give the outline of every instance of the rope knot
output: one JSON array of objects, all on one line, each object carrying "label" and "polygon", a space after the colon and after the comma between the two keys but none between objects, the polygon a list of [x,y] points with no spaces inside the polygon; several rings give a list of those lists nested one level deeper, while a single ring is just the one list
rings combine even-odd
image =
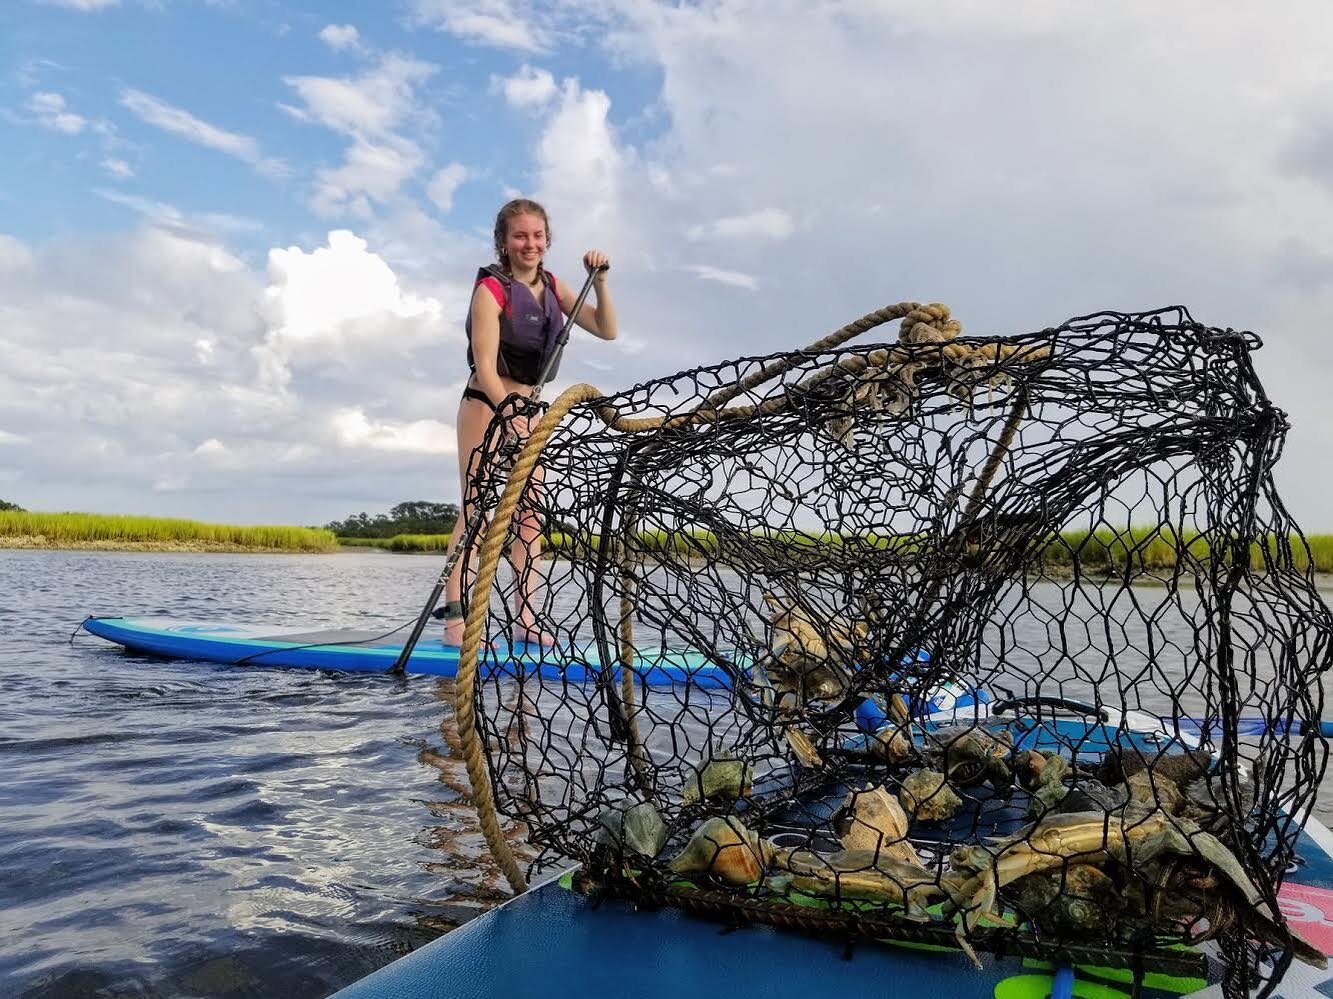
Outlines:
[{"label": "rope knot", "polygon": [[961,332],[962,326],[960,322],[952,318],[949,307],[940,303],[932,303],[914,308],[903,318],[900,329],[899,341],[903,343],[940,343],[952,340]]}]

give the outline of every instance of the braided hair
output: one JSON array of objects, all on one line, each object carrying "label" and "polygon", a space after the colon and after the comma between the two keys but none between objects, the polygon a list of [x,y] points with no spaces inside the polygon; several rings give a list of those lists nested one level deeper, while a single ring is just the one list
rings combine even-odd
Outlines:
[{"label": "braided hair", "polygon": [[[546,229],[547,245],[548,250],[552,242],[552,236],[549,218],[544,208],[538,202],[525,198],[516,198],[505,204],[497,214],[493,236],[496,255],[501,266],[507,273],[511,272],[508,257],[504,247],[510,220],[520,214],[533,214],[542,218]],[[539,262],[537,270],[538,278],[544,285],[546,280],[543,264]]]}]

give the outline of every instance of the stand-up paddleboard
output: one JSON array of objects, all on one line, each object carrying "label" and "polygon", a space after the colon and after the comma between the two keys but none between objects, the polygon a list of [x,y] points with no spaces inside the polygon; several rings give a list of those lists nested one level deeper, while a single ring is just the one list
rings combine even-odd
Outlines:
[{"label": "stand-up paddleboard", "polygon": [[[151,617],[90,617],[82,623],[85,630],[133,651],[186,660],[229,664],[377,673],[389,673],[401,652],[406,637],[404,628],[390,633],[349,630],[289,630],[267,626],[193,622]],[[521,671],[577,683],[592,679],[603,667],[594,644],[554,649],[526,643],[484,650],[479,670],[483,678]],[[633,669],[649,686],[688,683],[702,687],[730,687],[732,670],[744,670],[748,663],[723,664],[699,651],[683,650],[638,655]],[[459,650],[435,638],[419,640],[408,663],[408,673],[451,677],[457,674]]]},{"label": "stand-up paddleboard", "polygon": [[[402,651],[405,627],[388,633],[365,630],[321,630],[211,622],[183,621],[157,617],[88,617],[81,626],[88,632],[136,652],[196,662],[388,674]],[[573,683],[589,681],[602,670],[600,655],[591,643],[561,650],[517,643],[483,653],[480,669],[483,678],[519,670]],[[655,687],[685,682],[703,688],[730,688],[733,673],[747,673],[752,662],[741,653],[727,660],[695,650],[637,653],[634,669],[643,682]],[[914,715],[941,721],[979,720],[990,715],[992,704],[1004,704],[985,690],[957,680],[947,680],[910,707]],[[1110,730],[1136,719],[1150,728],[1160,723],[1187,749],[1208,740],[1220,723],[1218,719],[1160,718],[1140,712],[1116,713],[1113,708],[1087,708],[1101,712]],[[434,638],[419,640],[409,661],[408,673],[451,677],[457,674],[459,650]],[[1261,718],[1241,718],[1237,724],[1241,735],[1300,735],[1314,727],[1325,737],[1333,737],[1333,723],[1288,721],[1276,724]],[[887,720],[881,710],[868,700],[857,711],[857,724],[868,733]],[[913,658],[926,662],[930,655],[918,649]]]}]

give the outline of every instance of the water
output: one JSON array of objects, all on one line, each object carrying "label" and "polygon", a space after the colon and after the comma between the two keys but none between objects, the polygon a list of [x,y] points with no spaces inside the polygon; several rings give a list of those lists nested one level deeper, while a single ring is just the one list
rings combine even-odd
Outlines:
[{"label": "water", "polygon": [[[452,689],[448,682],[180,663],[132,656],[87,635],[67,640],[84,615],[130,613],[332,627],[395,627],[419,606],[439,570],[439,559],[356,552],[331,556],[185,555],[0,551],[0,660],[6,681],[0,716],[0,993],[7,997],[322,997],[493,905],[506,895],[503,878],[488,860],[467,794],[466,772],[449,751]],[[1333,820],[1333,789],[1325,783],[1315,814]]]},{"label": "water", "polygon": [[363,553],[332,556],[188,556],[0,550],[0,658],[6,681],[0,723],[0,995],[30,997],[325,996],[503,898],[503,880],[485,859],[460,764],[450,758],[440,726],[451,717],[447,683],[179,663],[132,656],[85,634],[69,645],[69,634],[86,613],[141,613],[335,626],[370,622],[402,623],[404,608],[419,605],[438,571],[438,560]]}]

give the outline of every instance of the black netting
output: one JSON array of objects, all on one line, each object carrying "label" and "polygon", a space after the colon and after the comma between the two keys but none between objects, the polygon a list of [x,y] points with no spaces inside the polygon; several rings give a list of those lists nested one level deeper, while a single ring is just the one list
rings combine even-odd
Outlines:
[{"label": "black netting", "polygon": [[[515,525],[547,535],[552,555],[523,580],[503,569],[493,588],[476,705],[499,811],[524,822],[540,865],[573,860],[597,890],[812,930],[954,943],[975,951],[1085,955],[1130,967],[1180,970],[1190,959],[1171,945],[1216,936],[1227,943],[1230,991],[1273,982],[1302,947],[1283,926],[1274,896],[1325,765],[1319,674],[1328,666],[1333,622],[1314,585],[1308,549],[1273,488],[1286,419],[1269,401],[1252,368],[1255,335],[1200,326],[1183,310],[1086,316],[1038,333],[994,339],[963,337],[942,306],[913,312],[894,343],[775,355],[695,369],[575,406],[548,439]],[[493,504],[508,468],[501,421],[487,438],[493,476],[473,484]],[[533,621],[557,643],[554,652],[513,654],[507,637]]]}]

